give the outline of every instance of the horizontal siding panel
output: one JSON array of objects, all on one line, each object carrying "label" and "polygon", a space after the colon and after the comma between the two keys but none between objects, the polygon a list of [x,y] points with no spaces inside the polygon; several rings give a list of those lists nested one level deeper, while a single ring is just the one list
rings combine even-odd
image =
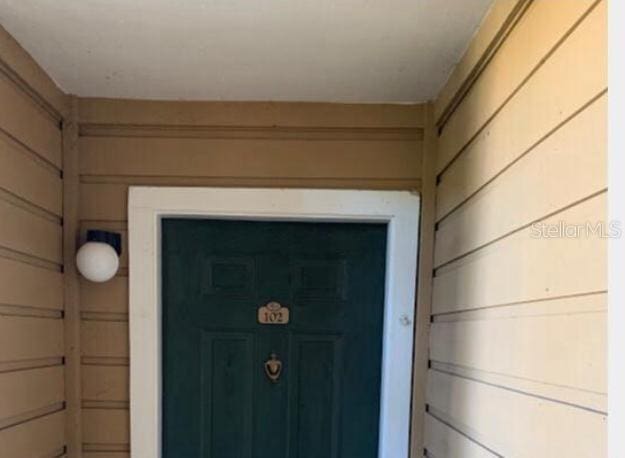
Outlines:
[{"label": "horizontal siding panel", "polygon": [[500,176],[473,196],[469,201],[440,223],[436,234],[435,265],[438,266],[523,226],[574,203],[604,189],[607,181],[606,141],[607,131],[596,126],[607,126],[607,97],[602,97]]},{"label": "horizontal siding panel", "polygon": [[475,442],[445,424],[428,413],[425,413],[424,418],[425,440],[425,447],[429,456],[437,458],[496,458],[497,456]]},{"label": "horizontal siding panel", "polygon": [[561,385],[555,385],[498,373],[485,371],[468,367],[442,363],[432,360],[430,364],[432,369],[441,372],[496,386],[502,388],[549,400],[556,400],[570,405],[589,409],[593,411],[603,413],[607,411],[607,393],[584,391],[577,388]]},{"label": "horizontal siding panel", "polygon": [[[605,356],[607,350],[606,339],[606,294],[594,295],[534,303],[515,307],[505,307],[508,316],[503,315],[502,310],[491,309],[482,311],[473,320],[468,313],[467,318],[459,321],[433,322],[431,330],[431,359],[442,362],[554,385],[565,386],[596,393],[607,393],[606,379],[607,371]],[[516,308],[522,308],[524,313],[515,316]]]},{"label": "horizontal siding panel", "polygon": [[481,60],[506,23],[509,17],[515,12],[517,6],[525,0],[495,0],[487,14],[480,25],[461,60],[456,66],[445,85],[440,91],[434,104],[434,117],[437,122],[440,120],[441,116],[462,86]]},{"label": "horizontal siding panel", "polygon": [[343,189],[401,190],[420,190],[422,180],[418,178],[401,180],[397,179],[376,179],[356,178],[352,179],[300,178],[244,178],[234,177],[216,178],[154,177],[107,177],[101,182],[86,182],[81,184],[80,191],[80,218],[84,220],[123,221],[127,219],[127,191],[129,185],[144,186],[194,186],[221,187],[318,188]]},{"label": "horizontal siding panel", "polygon": [[79,217],[83,220],[102,220],[123,221],[127,221],[127,211],[128,185],[124,184],[81,184],[79,194]]},{"label": "horizontal siding panel", "polygon": [[88,312],[117,313],[128,313],[128,277],[124,276],[117,276],[107,282],[101,283],[91,282],[81,278],[80,289],[80,293],[81,311]]},{"label": "horizontal siding panel", "polygon": [[359,141],[255,140],[176,138],[84,137],[80,139],[81,159],[80,173],[86,175],[171,176],[188,177],[300,177],[339,178],[414,178],[420,176],[422,143],[406,141]]},{"label": "horizontal siding panel", "polygon": [[83,442],[89,444],[129,444],[129,411],[124,409],[82,409],[83,431]]},{"label": "horizontal siding panel", "polygon": [[585,458],[606,456],[606,432],[607,417],[603,415],[557,402],[550,401],[435,371],[429,371],[427,397],[429,405],[444,416],[445,420],[468,436],[483,444],[500,455],[524,458],[549,457]]},{"label": "horizontal siding panel", "polygon": [[4,373],[0,373],[0,421],[5,421],[16,416],[59,403],[64,401],[64,370],[63,366],[52,367]]},{"label": "horizontal siding panel", "polygon": [[130,454],[126,452],[101,452],[85,452],[82,454],[83,458],[130,458]]},{"label": "horizontal siding panel", "polygon": [[424,126],[424,104],[369,104],[276,102],[194,102],[129,100],[94,98],[78,98],[80,123],[109,124],[129,124],[181,126],[198,126],[315,127],[346,128],[411,128]]},{"label": "horizontal siding panel", "polygon": [[437,169],[439,174],[461,149],[479,130],[531,72],[593,4],[595,0],[579,0],[572,2],[559,2],[551,0],[536,0],[531,5],[494,56],[462,102],[449,119],[439,139]]},{"label": "horizontal siding panel", "polygon": [[62,165],[61,152],[61,132],[59,127],[51,117],[35,104],[33,100],[19,89],[4,74],[0,74],[0,98],[3,102],[0,106],[0,128],[28,147],[43,158],[61,170]]},{"label": "horizontal siding panel", "polygon": [[36,307],[57,310],[63,310],[63,276],[61,272],[51,270],[33,266],[21,262],[0,257],[0,304]]},{"label": "horizontal siding panel", "polygon": [[[532,77],[468,146],[448,170],[442,175],[437,196],[437,219],[439,219],[477,190],[560,124],[567,119],[605,89],[607,84],[607,61],[605,51],[607,47],[607,33],[605,9],[600,6],[587,17],[584,21],[537,71]],[[600,136],[605,125],[602,117],[592,120],[586,129],[597,129]]]},{"label": "horizontal siding panel", "polygon": [[97,357],[129,357],[129,338],[128,323],[122,322],[88,321],[81,322],[81,351],[84,356]]},{"label": "horizontal siding panel", "polygon": [[25,317],[0,316],[0,362],[14,361],[43,358],[60,357],[64,355],[63,342],[63,320]]},{"label": "horizontal siding panel", "polygon": [[58,216],[62,215],[62,181],[59,173],[33,159],[30,154],[0,134],[0,187],[17,196]]},{"label": "horizontal siding panel", "polygon": [[[526,301],[552,298],[568,295],[607,290],[607,284],[607,240],[596,236],[582,235],[578,238],[533,238],[533,228],[529,227],[494,243],[483,249],[437,271],[433,286],[433,314]],[[606,194],[604,193],[543,221],[544,224],[557,225],[563,222],[569,225],[575,225],[605,221],[607,208]]]},{"label": "horizontal siding panel", "polygon": [[35,419],[6,429],[0,430],[0,451],[2,451],[2,456],[20,458],[37,458],[53,456],[53,453],[63,449],[65,445],[65,421],[64,412],[62,411]]},{"label": "horizontal siding panel", "polygon": [[0,199],[0,234],[0,245],[4,247],[62,265],[62,229],[60,225],[36,215],[27,210]]},{"label": "horizontal siding panel", "polygon": [[129,401],[129,368],[126,366],[105,366],[83,365],[81,370],[82,376],[82,399],[88,401]]}]

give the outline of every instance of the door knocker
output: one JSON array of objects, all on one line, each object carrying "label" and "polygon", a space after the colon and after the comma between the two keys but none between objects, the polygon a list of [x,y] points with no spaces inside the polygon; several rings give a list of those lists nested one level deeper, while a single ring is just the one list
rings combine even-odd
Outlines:
[{"label": "door knocker", "polygon": [[273,383],[277,383],[280,377],[282,370],[282,362],[278,359],[276,353],[271,353],[270,357],[264,364],[264,369],[267,376]]}]

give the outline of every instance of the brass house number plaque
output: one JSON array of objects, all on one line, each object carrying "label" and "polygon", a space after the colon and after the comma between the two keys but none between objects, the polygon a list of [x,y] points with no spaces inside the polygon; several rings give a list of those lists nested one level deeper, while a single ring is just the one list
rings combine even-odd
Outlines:
[{"label": "brass house number plaque", "polygon": [[279,302],[272,301],[263,306],[258,309],[258,321],[260,324],[285,325],[289,323],[289,309],[282,306]]}]

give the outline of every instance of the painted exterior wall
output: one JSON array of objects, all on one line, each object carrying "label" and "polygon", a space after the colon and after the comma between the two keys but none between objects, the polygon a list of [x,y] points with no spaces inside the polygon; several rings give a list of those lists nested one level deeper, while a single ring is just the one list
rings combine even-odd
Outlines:
[{"label": "painted exterior wall", "polygon": [[46,456],[63,456],[66,444],[64,362],[64,320],[62,226],[63,166],[61,121],[66,111],[66,98],[24,50],[0,26],[0,454],[7,457]]},{"label": "painted exterior wall", "polygon": [[127,457],[129,448],[128,405],[128,278],[126,204],[128,185],[230,186],[390,189],[420,189],[423,154],[424,106],[257,103],[191,103],[99,100],[84,99],[79,101],[80,229],[82,236],[90,228],[111,229],[122,233],[124,246],[120,273],[110,282],[100,285],[82,281],[80,287],[82,370],[82,404],[83,448],[87,457],[101,458],[104,451],[116,458]]},{"label": "painted exterior wall", "polygon": [[430,360],[426,398],[425,447],[432,457],[544,456],[595,457],[606,456],[606,338],[607,240],[584,231],[577,237],[535,237],[539,224],[593,225],[606,219],[606,71],[607,49],[606,1],[498,1],[434,106],[439,132],[437,151],[436,219]]},{"label": "painted exterior wall", "polygon": [[[422,190],[423,196],[415,387],[415,405],[426,406],[427,413],[414,409],[412,456],[421,456],[423,444],[434,457],[513,456],[604,456],[606,411],[605,352],[606,241],[598,237],[532,239],[532,223],[595,223],[605,218],[606,0],[497,0],[434,106],[114,101],[95,99],[69,100],[10,36],[0,29],[0,449],[14,456],[62,456],[67,445],[70,457],[125,458],[129,456],[128,403],[127,246],[118,277],[101,287],[79,280],[72,265],[76,242],[91,228],[117,230],[126,235],[126,194],[129,185],[234,186],[274,186]],[[430,306],[432,322],[427,346]]]}]

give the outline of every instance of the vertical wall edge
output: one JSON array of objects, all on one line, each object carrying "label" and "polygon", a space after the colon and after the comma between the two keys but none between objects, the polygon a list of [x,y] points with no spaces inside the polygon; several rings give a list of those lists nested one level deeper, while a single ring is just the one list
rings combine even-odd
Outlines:
[{"label": "vertical wall edge", "polygon": [[75,256],[78,238],[79,180],[77,101],[72,95],[70,102],[70,109],[68,115],[63,122],[63,243],[64,275],[64,315],[65,361],[66,426],[67,458],[78,458],[82,456],[81,385],[80,356],[80,316],[79,279],[75,264]]}]

